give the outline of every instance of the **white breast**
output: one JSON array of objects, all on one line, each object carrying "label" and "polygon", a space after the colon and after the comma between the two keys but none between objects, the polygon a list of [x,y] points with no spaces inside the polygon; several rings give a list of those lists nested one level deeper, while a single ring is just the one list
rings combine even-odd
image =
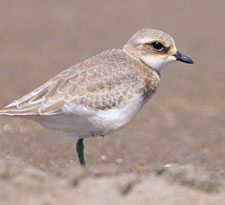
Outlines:
[{"label": "white breast", "polygon": [[134,118],[140,110],[143,105],[143,96],[140,94],[132,98],[128,103],[121,107],[104,110],[95,110],[91,108],[89,109],[83,106],[68,103],[64,105],[63,110],[64,114],[49,116],[43,116],[39,120],[43,126],[49,128],[62,130],[74,133],[75,136],[82,137],[97,136],[104,135],[110,132],[117,130],[121,128]]},{"label": "white breast", "polygon": [[96,135],[102,134],[103,135],[109,132],[117,130],[121,128],[134,118],[143,106],[143,99],[142,95],[138,95],[131,101],[127,104],[122,107],[110,109],[105,111],[100,110],[95,113],[97,114],[88,119],[96,126]]}]

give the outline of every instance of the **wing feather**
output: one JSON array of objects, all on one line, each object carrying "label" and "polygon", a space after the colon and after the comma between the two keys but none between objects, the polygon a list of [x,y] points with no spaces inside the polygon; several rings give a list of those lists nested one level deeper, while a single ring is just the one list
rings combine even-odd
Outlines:
[{"label": "wing feather", "polygon": [[76,113],[76,107],[83,106],[87,108],[105,110],[116,106],[120,106],[121,103],[125,103],[125,99],[137,92],[141,92],[141,87],[137,87],[137,71],[135,68],[135,63],[132,63],[128,56],[121,50],[110,50],[97,55],[63,71],[38,88],[19,99],[0,109],[0,114],[4,115],[54,115],[64,112],[64,108],[71,104],[79,106],[74,106],[73,113]]}]

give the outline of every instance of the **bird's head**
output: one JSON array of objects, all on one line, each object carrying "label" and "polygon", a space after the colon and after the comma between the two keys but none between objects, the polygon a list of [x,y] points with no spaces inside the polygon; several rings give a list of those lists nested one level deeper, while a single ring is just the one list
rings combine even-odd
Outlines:
[{"label": "bird's head", "polygon": [[153,29],[142,29],[133,35],[129,40],[124,46],[123,50],[129,55],[132,57],[141,61],[154,70],[158,72],[159,72],[164,69],[167,64],[171,62],[177,61],[181,61],[185,63],[193,64],[193,60],[179,52],[176,47],[173,38],[168,34],[162,31],[157,30]]}]

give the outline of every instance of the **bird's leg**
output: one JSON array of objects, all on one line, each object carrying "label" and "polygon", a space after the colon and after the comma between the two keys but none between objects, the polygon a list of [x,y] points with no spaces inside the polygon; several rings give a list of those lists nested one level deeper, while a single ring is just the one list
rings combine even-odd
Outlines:
[{"label": "bird's leg", "polygon": [[76,144],[76,148],[80,164],[80,165],[85,166],[84,154],[84,150],[83,139],[82,138],[78,139],[78,140]]}]

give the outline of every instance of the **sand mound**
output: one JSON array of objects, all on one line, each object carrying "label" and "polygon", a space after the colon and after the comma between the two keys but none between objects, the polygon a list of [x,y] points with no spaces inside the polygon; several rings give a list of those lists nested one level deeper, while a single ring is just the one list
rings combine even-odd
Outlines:
[{"label": "sand mound", "polygon": [[85,169],[78,167],[69,170],[63,173],[52,175],[41,171],[34,168],[28,167],[20,162],[9,161],[0,159],[0,185],[1,189],[0,198],[0,204],[8,205],[9,204],[30,204],[40,204],[44,205],[51,204],[129,204],[167,204],[165,205],[174,204],[200,204],[204,205],[209,204],[215,204],[219,205],[225,204],[225,199],[224,178],[220,179],[211,176],[205,171],[191,166],[163,168],[155,173],[145,174],[129,173],[121,172],[118,168],[112,167],[90,167]]}]

